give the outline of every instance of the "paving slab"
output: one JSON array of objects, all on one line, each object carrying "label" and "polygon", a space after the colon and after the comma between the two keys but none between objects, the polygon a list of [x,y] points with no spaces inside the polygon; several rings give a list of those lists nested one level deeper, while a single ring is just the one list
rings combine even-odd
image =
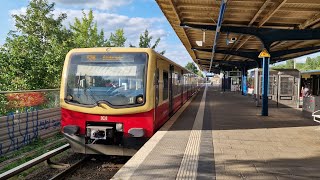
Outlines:
[{"label": "paving slab", "polygon": [[220,180],[247,179],[320,179],[320,128],[312,119],[303,117],[301,110],[290,108],[269,108],[269,116],[265,117],[261,116],[261,107],[256,107],[252,98],[248,96],[243,96],[238,93],[230,92],[222,92],[209,85],[206,89],[202,88],[200,92],[194,97],[188,106],[184,107],[184,111],[178,112],[174,121],[169,120],[167,129],[163,128],[158,131],[152,139],[132,158],[135,163],[129,162],[112,179],[216,179]]}]

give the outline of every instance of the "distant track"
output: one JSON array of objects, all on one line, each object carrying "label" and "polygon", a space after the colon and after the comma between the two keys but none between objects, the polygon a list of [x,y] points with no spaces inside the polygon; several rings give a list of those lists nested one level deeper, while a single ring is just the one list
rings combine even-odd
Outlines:
[{"label": "distant track", "polygon": [[64,145],[46,153],[25,163],[22,164],[12,169],[1,174],[0,175],[0,180],[2,180],[7,179],[16,175],[38,164],[44,161],[48,160],[52,157],[65,151],[70,148],[70,144],[66,144]]}]

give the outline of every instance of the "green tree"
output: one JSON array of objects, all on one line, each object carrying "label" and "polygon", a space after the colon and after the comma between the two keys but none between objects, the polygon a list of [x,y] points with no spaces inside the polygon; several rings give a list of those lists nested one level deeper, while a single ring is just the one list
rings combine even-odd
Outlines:
[{"label": "green tree", "polygon": [[62,22],[66,18],[66,14],[61,14],[55,19],[53,13],[54,9],[54,3],[49,4],[47,0],[31,0],[28,6],[25,14],[13,15],[15,21],[16,31],[11,31],[1,51],[2,54],[7,54],[3,57],[7,59],[5,64],[7,66],[2,68],[1,72],[6,73],[6,76],[0,76],[4,77],[0,82],[5,86],[1,86],[1,89],[8,90],[35,89],[60,87],[60,77],[65,55],[70,49],[71,40],[67,37],[70,37],[71,33],[63,27]]},{"label": "green tree", "polygon": [[0,90],[4,91],[7,90],[7,85],[11,83],[11,80],[14,75],[12,71],[10,71],[10,66],[8,54],[6,53],[5,49],[1,47],[0,50],[0,83]]},{"label": "green tree", "polygon": [[108,43],[107,41],[107,46],[114,47],[124,47],[125,45],[126,39],[124,35],[124,30],[122,29],[117,29],[114,34],[112,32],[110,35]]},{"label": "green tree", "polygon": [[185,67],[187,69],[192,72],[196,74],[198,74],[198,70],[196,66],[192,61],[192,63],[190,62],[189,61]]},{"label": "green tree", "polygon": [[[151,45],[151,42],[153,38],[154,37],[150,36],[148,30],[146,29],[144,33],[140,35],[139,47],[142,48],[147,48],[156,49],[156,48],[159,44],[161,40],[160,38],[157,39],[153,45]],[[165,53],[165,49],[164,51],[158,52],[162,55],[166,54]],[[134,45],[130,44],[130,47],[135,47]]]},{"label": "green tree", "polygon": [[[305,63],[296,63],[296,69],[301,70],[299,71],[304,71],[315,70],[320,69],[320,56],[313,58],[307,57]],[[293,66],[294,61],[293,60],[289,60],[284,64],[277,65],[272,67],[272,69],[293,69],[294,64]]]},{"label": "green tree", "polygon": [[75,21],[73,25],[70,24],[70,28],[73,33],[72,39],[73,39],[75,47],[79,47],[83,48],[90,47],[102,47],[106,45],[106,41],[104,38],[104,32],[102,28],[99,33],[98,30],[97,22],[94,22],[94,17],[93,12],[91,9],[87,15],[84,11],[82,11],[83,17],[80,19],[75,17]]},{"label": "green tree", "polygon": [[285,63],[285,64],[276,65],[271,68],[274,69],[293,69],[294,67],[294,60],[290,59],[292,60],[287,60]]},{"label": "green tree", "polygon": [[202,72],[199,70],[197,74],[198,76],[203,77],[204,77]]},{"label": "green tree", "polygon": [[303,70],[307,71],[309,70],[313,70],[320,69],[320,56],[313,58],[307,57],[306,61],[303,67]]}]

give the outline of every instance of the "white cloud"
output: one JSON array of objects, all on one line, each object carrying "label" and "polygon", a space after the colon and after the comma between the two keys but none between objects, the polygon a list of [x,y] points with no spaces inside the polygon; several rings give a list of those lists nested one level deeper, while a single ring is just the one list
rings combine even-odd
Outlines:
[{"label": "white cloud", "polygon": [[18,14],[25,14],[25,13],[27,9],[27,7],[23,7],[19,9],[13,9],[9,11],[10,16],[11,15]]},{"label": "white cloud", "polygon": [[[164,25],[167,19],[163,18],[150,18],[134,17],[130,17],[123,15],[101,12],[97,10],[93,12],[95,19],[98,23],[98,27],[104,29],[106,38],[108,38],[111,32],[115,32],[116,29],[123,28],[126,36],[127,37],[126,46],[129,46],[129,42],[134,45],[138,45],[139,40],[139,36],[147,29],[153,38],[153,43],[157,38],[161,38],[160,43],[156,50],[161,51],[166,50],[165,56],[184,67],[188,62],[193,62],[190,56],[180,41],[172,43],[168,41],[170,33],[166,31]],[[68,17],[66,21],[63,22],[65,26],[69,27],[69,23],[73,23],[76,17],[80,19],[83,15],[81,10],[67,9],[55,8],[57,9],[53,12],[55,16],[57,16],[62,13],[66,13]],[[11,10],[9,14],[23,14],[26,12],[26,8],[24,7],[19,9]],[[84,10],[86,14],[90,10]]]},{"label": "white cloud", "polygon": [[[109,37],[110,33],[115,31],[116,29],[123,28],[127,39],[127,45],[130,43],[137,44],[139,39],[139,35],[144,32],[145,29],[148,29],[150,33],[154,38],[154,40],[160,37],[161,39],[166,37],[167,33],[161,25],[161,23],[165,22],[165,18],[152,18],[132,17],[128,17],[128,16],[111,13],[107,13],[98,11],[94,11],[93,13],[99,28],[103,28],[105,32],[106,37]],[[69,23],[73,24],[75,17],[80,18],[83,16],[81,10],[61,9],[57,8],[54,13],[56,16],[62,13],[66,13],[68,17],[64,24],[68,27]],[[90,10],[84,10],[86,14]]]},{"label": "white cloud", "polygon": [[132,0],[50,0],[50,2],[54,2],[58,4],[68,5],[69,6],[76,7],[80,7],[81,9],[90,8],[98,9],[103,10],[109,10],[113,8],[123,6],[132,3]]},{"label": "white cloud", "polygon": [[176,63],[184,67],[188,62],[193,62],[192,58],[190,56],[183,45],[182,44],[178,45],[174,44],[169,44],[163,43],[160,47],[165,46],[166,51],[165,56],[170,59],[174,61]]}]

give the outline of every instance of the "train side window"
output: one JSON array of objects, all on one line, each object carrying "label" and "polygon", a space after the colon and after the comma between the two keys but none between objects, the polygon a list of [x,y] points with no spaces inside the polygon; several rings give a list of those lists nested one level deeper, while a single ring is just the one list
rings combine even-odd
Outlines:
[{"label": "train side window", "polygon": [[163,72],[163,100],[169,99],[168,98],[168,72],[164,71]]}]

